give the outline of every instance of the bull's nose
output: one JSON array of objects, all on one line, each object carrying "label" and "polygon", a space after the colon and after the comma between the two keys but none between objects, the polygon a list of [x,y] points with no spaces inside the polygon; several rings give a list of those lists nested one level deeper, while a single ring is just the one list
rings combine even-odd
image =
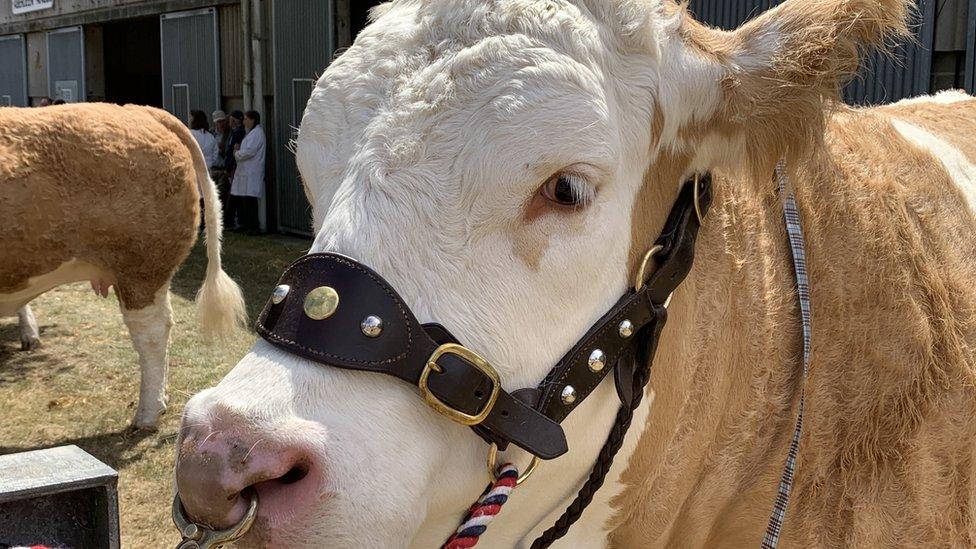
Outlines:
[{"label": "bull's nose", "polygon": [[247,490],[257,491],[259,498],[258,514],[275,522],[275,517],[290,513],[289,509],[317,499],[322,458],[312,430],[282,426],[274,429],[256,426],[237,416],[226,414],[207,414],[217,419],[195,423],[184,427],[176,465],[176,484],[183,506],[191,520],[214,529],[222,529],[238,523],[246,513],[248,505]]}]

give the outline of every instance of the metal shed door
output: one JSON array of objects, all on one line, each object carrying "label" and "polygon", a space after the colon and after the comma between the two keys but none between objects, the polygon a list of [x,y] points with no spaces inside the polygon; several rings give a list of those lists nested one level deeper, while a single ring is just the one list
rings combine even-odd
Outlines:
[{"label": "metal shed door", "polygon": [[86,100],[85,79],[85,65],[84,34],[81,26],[49,31],[46,36],[47,40],[47,60],[49,93],[50,97],[68,102],[78,102]]},{"label": "metal shed door", "polygon": [[0,106],[27,106],[26,53],[26,43],[22,35],[0,37]]},{"label": "metal shed door", "polygon": [[220,108],[219,53],[216,9],[211,8],[199,10],[162,14],[160,20],[162,81],[162,94],[164,108],[182,121],[188,121],[190,110],[201,110],[208,114]]},{"label": "metal shed door", "polygon": [[[316,81],[331,61],[335,45],[334,20],[334,0],[275,0],[272,7],[275,104],[277,143],[288,144],[293,140]],[[299,176],[293,152],[281,148],[276,155],[276,173],[279,226],[283,231],[308,235],[312,232],[311,208],[306,198]]]}]

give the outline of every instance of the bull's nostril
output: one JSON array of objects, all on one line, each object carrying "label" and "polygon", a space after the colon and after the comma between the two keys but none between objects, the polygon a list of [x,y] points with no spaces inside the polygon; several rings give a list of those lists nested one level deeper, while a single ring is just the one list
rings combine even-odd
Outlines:
[{"label": "bull's nostril", "polygon": [[308,467],[304,465],[296,465],[283,475],[276,480],[283,484],[292,484],[300,481],[306,477],[308,473]]}]

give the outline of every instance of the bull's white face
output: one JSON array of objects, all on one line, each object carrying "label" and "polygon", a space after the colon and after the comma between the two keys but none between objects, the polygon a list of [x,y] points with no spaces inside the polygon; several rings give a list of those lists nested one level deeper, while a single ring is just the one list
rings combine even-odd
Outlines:
[{"label": "bull's white face", "polygon": [[[705,93],[688,104],[676,98],[683,85],[660,80],[673,17],[645,2],[623,3],[612,17],[603,3],[560,0],[401,1],[391,5],[321,77],[307,108],[298,139],[298,163],[315,210],[317,234],[312,252],[337,252],[354,257],[388,279],[422,322],[439,322],[498,369],[506,391],[536,386],[562,355],[617,299],[627,287],[633,206],[656,148],[651,139],[653,114],[673,96],[665,122],[676,129],[685,112],[713,100]],[[442,542],[486,483],[484,441],[426,406],[415,388],[386,376],[344,371],[303,360],[260,341],[219,386],[196,396],[186,407],[186,425],[204,425],[198,433],[183,433],[223,457],[242,447],[280,476],[290,468],[275,461],[299,452],[303,478],[297,482],[268,481],[259,484],[260,517],[251,540],[292,547],[432,547]],[[565,423],[571,453],[544,466],[512,501],[488,539],[498,546],[514,546],[570,497],[592,464],[618,406],[609,378]],[[615,37],[629,24],[640,39],[627,43]],[[526,454],[514,449],[507,457],[525,465]]]}]

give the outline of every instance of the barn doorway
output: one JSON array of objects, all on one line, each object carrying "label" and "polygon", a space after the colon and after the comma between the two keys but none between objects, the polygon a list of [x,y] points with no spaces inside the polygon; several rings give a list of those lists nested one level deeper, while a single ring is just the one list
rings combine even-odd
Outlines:
[{"label": "barn doorway", "polygon": [[160,26],[158,17],[145,17],[107,23],[103,25],[103,32],[105,79],[105,97],[108,102],[119,104],[137,104],[162,107],[161,53],[160,46]]},{"label": "barn doorway", "polygon": [[360,2],[352,1],[350,8],[350,19],[351,33],[354,40],[357,35],[368,23],[368,18],[369,10],[374,7],[385,2],[385,0],[370,0]]}]

